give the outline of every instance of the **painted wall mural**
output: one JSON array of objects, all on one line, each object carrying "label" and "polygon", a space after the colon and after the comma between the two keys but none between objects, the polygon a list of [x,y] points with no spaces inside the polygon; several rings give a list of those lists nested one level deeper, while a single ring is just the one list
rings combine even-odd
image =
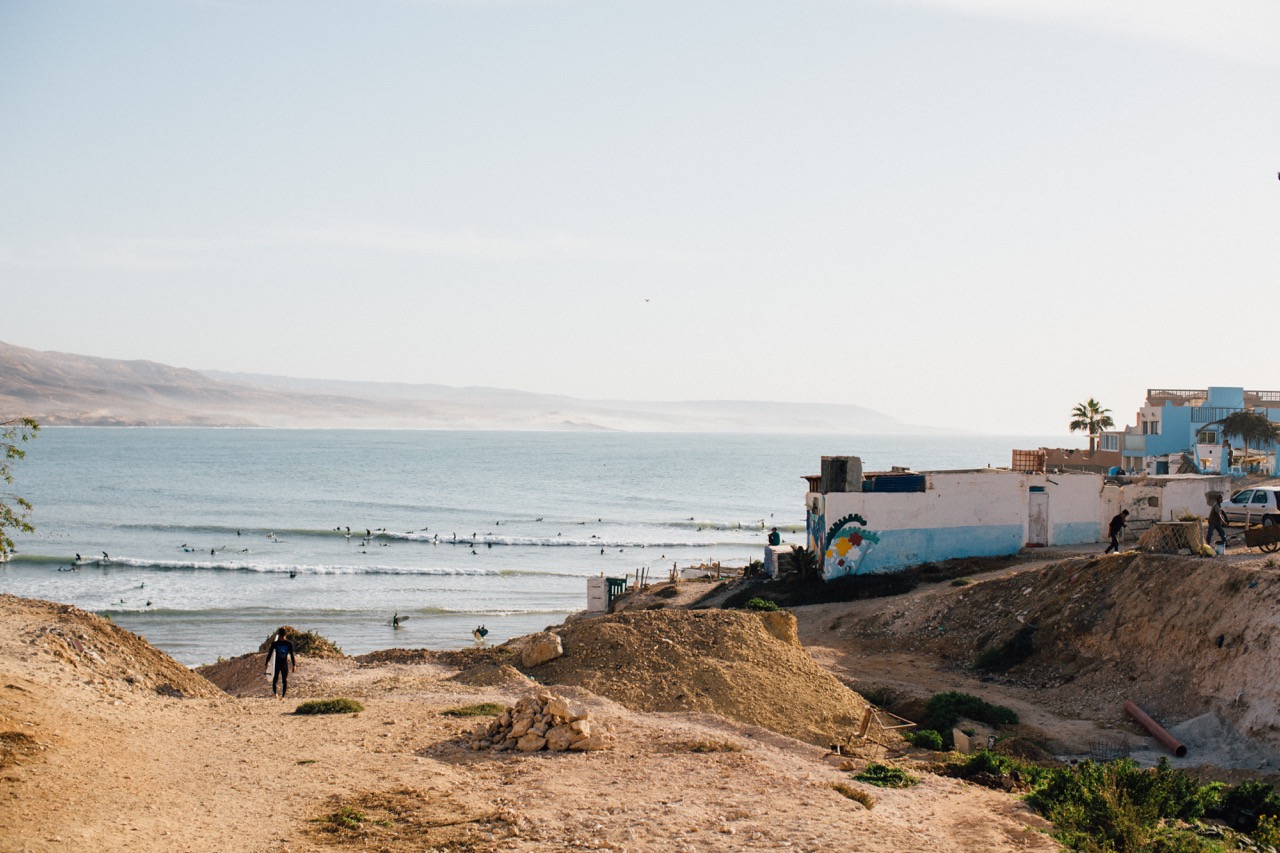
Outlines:
[{"label": "painted wall mural", "polygon": [[807,549],[816,554],[822,554],[825,548],[826,536],[825,501],[815,499],[807,515]]},{"label": "painted wall mural", "polygon": [[828,579],[848,574],[856,574],[869,551],[880,541],[878,533],[866,528],[867,520],[858,514],[852,514],[842,518],[830,527],[825,536],[825,543],[823,551],[823,575]]}]

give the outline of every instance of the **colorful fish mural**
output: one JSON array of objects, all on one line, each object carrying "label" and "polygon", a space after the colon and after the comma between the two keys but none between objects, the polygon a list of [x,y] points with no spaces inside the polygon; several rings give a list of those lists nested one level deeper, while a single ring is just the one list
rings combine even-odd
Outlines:
[{"label": "colorful fish mural", "polygon": [[823,576],[828,579],[848,574],[856,574],[870,549],[880,541],[877,533],[866,528],[867,520],[856,513],[838,520],[826,533],[823,554]]}]

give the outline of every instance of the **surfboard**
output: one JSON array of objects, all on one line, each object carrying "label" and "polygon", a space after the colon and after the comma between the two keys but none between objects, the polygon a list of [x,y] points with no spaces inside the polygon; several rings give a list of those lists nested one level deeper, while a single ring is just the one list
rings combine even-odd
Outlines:
[{"label": "surfboard", "polygon": [[265,674],[268,681],[274,681],[276,663],[276,655],[273,650],[269,653],[267,666]]}]

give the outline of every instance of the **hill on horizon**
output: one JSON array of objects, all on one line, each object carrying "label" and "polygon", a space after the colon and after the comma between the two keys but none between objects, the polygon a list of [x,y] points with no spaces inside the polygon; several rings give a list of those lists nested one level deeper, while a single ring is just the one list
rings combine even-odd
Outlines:
[{"label": "hill on horizon", "polygon": [[107,426],[195,426],[309,428],[385,428],[483,430],[602,430],[666,432],[945,433],[949,430],[904,423],[888,415],[857,405],[788,403],[764,401],[668,401],[587,400],[566,396],[495,388],[295,378],[214,370],[198,371],[145,360],[121,360],[30,349],[0,342],[0,409],[8,417],[29,415],[44,425]]}]

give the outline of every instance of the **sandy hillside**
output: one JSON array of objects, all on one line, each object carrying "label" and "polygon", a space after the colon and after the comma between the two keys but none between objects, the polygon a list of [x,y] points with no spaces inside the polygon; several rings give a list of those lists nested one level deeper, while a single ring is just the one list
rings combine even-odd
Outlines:
[{"label": "sandy hillside", "polygon": [[[801,640],[817,660],[857,691],[896,698],[909,717],[934,691],[961,690],[1016,708],[1032,734],[1061,753],[1088,754],[1092,745],[1119,740],[1137,749],[1149,747],[1151,738],[1122,714],[1122,702],[1132,700],[1169,728],[1189,723],[1188,757],[1174,763],[1188,767],[1205,764],[1276,772],[1280,765],[1280,628],[1280,567],[1264,555],[1242,551],[1217,559],[1124,553],[1110,556],[1091,555],[1017,567],[958,586],[943,583],[924,586],[907,596],[796,608]],[[981,651],[1023,639],[1031,655],[1005,672],[984,673],[973,666]]]},{"label": "sandy hillside", "polygon": [[[824,737],[824,723],[862,708],[860,697],[808,668],[786,618],[673,612],[638,618],[634,615],[564,626],[566,659],[521,673],[512,648],[449,656],[412,650],[333,660],[301,657],[294,681],[297,696],[344,696],[361,700],[366,710],[356,715],[302,717],[290,713],[298,700],[275,701],[252,684],[260,659],[244,658],[219,673],[257,696],[232,698],[107,621],[69,607],[0,595],[0,848],[6,851],[98,850],[191,851],[453,850],[458,851],[1021,850],[1056,850],[1038,821],[1013,797],[927,774],[913,789],[884,790],[855,783],[824,748],[714,713],[717,697],[750,697],[756,683],[787,690],[785,667],[795,663],[791,688],[810,683],[813,695],[787,718],[797,732]],[[617,693],[619,702],[574,685],[555,689],[588,709],[592,725],[609,730],[613,745],[598,752],[530,754],[470,750],[465,743],[490,718],[454,718],[441,712],[484,701],[510,705],[533,689],[532,679],[587,684]],[[650,690],[689,697],[699,711],[637,711]],[[668,659],[660,677],[627,669],[627,661],[647,655]],[[875,801],[870,811],[833,790],[833,782],[869,792]],[[366,819],[347,829],[323,819],[351,808]],[[704,654],[670,653],[669,638],[708,645]]]}]

